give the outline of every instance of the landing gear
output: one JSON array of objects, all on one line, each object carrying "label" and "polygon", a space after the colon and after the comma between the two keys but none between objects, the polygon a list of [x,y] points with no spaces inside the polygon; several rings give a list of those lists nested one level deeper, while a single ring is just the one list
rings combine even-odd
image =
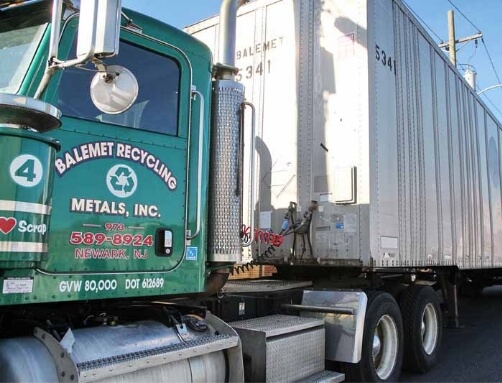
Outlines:
[{"label": "landing gear", "polygon": [[446,304],[447,318],[447,324],[448,328],[457,329],[461,328],[459,321],[458,297],[459,289],[459,284],[460,276],[458,270],[451,270],[440,275],[440,285],[444,300]]}]

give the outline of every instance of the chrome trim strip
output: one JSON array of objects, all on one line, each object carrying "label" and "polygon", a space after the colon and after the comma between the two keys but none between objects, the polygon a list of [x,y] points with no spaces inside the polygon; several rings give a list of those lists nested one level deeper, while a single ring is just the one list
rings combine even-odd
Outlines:
[{"label": "chrome trim strip", "polygon": [[46,243],[34,242],[24,242],[4,241],[0,241],[0,252],[19,252],[24,253],[28,252],[39,253],[44,253],[48,251],[48,247]]},{"label": "chrome trim strip", "polygon": [[[249,214],[248,218],[250,221],[250,234],[248,241],[242,241],[242,247],[249,247],[252,243],[254,239],[253,235],[255,228],[255,224],[254,209],[256,205],[256,179],[258,175],[256,173],[255,154],[256,146],[256,110],[254,104],[250,102],[244,101],[241,106],[242,119],[241,122],[241,128],[244,132],[244,115],[246,106],[250,107],[252,111],[251,136],[250,159],[250,166],[249,183],[251,191],[251,199],[249,203]],[[244,190],[242,190],[242,201],[244,198]],[[241,221],[244,221],[243,216]]]},{"label": "chrome trim strip", "polygon": [[204,144],[203,140],[204,134],[204,110],[205,100],[203,94],[195,89],[193,85],[192,92],[193,95],[197,95],[200,99],[199,122],[198,152],[197,179],[197,207],[196,226],[196,230],[194,234],[190,235],[186,235],[186,240],[191,240],[198,236],[200,232],[201,226],[202,204],[202,179],[203,157],[203,152]]},{"label": "chrome trim strip", "polygon": [[0,211],[11,211],[31,213],[38,214],[47,215],[51,215],[52,206],[34,203],[6,200],[0,200]]}]

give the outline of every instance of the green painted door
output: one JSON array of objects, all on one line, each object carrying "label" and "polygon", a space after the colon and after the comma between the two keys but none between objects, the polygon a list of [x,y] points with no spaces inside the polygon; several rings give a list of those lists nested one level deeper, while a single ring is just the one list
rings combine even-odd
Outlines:
[{"label": "green painted door", "polygon": [[108,65],[120,65],[131,71],[137,78],[139,85],[139,95],[130,109],[122,114],[112,115],[101,112],[93,105],[89,92],[94,67],[65,69],[53,91],[57,94],[58,106],[63,113],[63,127],[52,135],[61,141],[62,147],[56,158],[52,216],[49,240],[49,256],[41,267],[48,273],[81,273],[168,271],[177,267],[184,259],[185,246],[187,183],[188,113],[190,101],[190,66],[182,54],[168,46],[133,34],[124,33],[118,56],[106,61]]}]

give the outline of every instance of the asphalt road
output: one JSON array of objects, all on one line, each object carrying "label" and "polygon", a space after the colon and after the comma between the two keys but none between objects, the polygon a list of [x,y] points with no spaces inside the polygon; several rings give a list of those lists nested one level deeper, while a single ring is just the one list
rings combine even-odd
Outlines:
[{"label": "asphalt road", "polygon": [[502,286],[485,288],[481,297],[475,298],[461,298],[459,308],[461,329],[443,329],[443,337],[438,366],[428,373],[421,375],[411,375],[404,372],[401,377],[401,382],[502,382]]}]

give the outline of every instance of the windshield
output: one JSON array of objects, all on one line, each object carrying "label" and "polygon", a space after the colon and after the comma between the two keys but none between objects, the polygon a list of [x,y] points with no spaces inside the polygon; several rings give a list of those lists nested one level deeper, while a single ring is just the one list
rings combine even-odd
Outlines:
[{"label": "windshield", "polygon": [[43,34],[48,24],[47,22],[50,15],[45,7],[43,8],[39,6],[33,7],[21,7],[7,10],[5,9],[0,10],[0,92],[5,93],[16,93],[19,89],[21,84],[32,61]]}]

